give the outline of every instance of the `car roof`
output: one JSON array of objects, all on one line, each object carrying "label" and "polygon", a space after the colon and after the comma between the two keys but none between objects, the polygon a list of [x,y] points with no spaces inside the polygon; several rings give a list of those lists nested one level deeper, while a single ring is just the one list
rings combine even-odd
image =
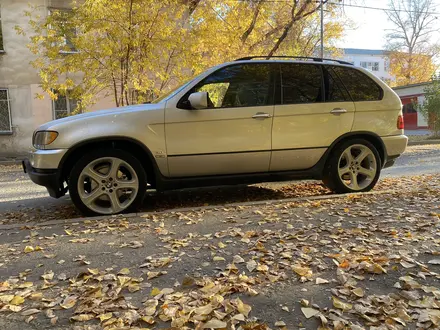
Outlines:
[{"label": "car roof", "polygon": [[322,60],[315,60],[309,59],[311,60],[285,59],[274,58],[272,59],[248,59],[250,60],[244,59],[240,59],[224,63],[226,65],[246,63],[285,63],[304,64],[308,64],[329,65],[335,66],[352,67],[356,67],[355,65],[350,63],[337,60],[326,59]]}]

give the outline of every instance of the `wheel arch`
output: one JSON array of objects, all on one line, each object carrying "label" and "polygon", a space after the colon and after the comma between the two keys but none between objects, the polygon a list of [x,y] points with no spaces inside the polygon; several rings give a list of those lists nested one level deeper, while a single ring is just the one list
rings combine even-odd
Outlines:
[{"label": "wheel arch", "polygon": [[139,160],[147,175],[147,179],[149,184],[154,187],[156,186],[156,175],[158,172],[157,165],[151,152],[144,144],[137,140],[131,138],[118,136],[106,136],[108,137],[96,138],[82,141],[69,148],[69,150],[63,157],[60,162],[59,168],[61,169],[61,176],[62,180],[67,180],[70,173],[74,165],[79,158],[86,153],[94,149],[108,148],[115,149],[121,149],[130,153]]},{"label": "wheel arch", "polygon": [[381,167],[383,167],[387,160],[387,155],[386,148],[380,136],[372,132],[364,131],[358,131],[354,132],[350,132],[343,135],[334,141],[328,149],[324,156],[324,164],[326,164],[332,152],[337,145],[351,139],[357,138],[361,138],[366,140],[373,144],[377,150],[380,156],[381,160]]}]

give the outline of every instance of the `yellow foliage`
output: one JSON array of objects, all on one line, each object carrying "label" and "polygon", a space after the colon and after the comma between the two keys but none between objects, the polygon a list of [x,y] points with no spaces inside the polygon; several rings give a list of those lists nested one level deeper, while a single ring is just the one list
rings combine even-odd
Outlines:
[{"label": "yellow foliage", "polygon": [[430,81],[435,71],[435,66],[431,57],[433,56],[421,54],[410,54],[402,52],[391,52],[389,56],[390,60],[390,73],[397,78],[392,84],[394,86],[402,86]]},{"label": "yellow foliage", "polygon": [[[46,17],[39,6],[25,13],[29,17],[32,33],[28,47],[38,58],[32,63],[39,71],[43,90],[53,99],[58,98],[53,89],[62,94],[69,93],[69,97],[78,98],[81,112],[95,102],[98,94],[113,95],[116,106],[121,106],[151,101],[195,75],[209,67],[235,58],[252,54],[263,55],[269,54],[310,56],[315,52],[319,43],[319,25],[318,4],[312,0],[298,0],[296,10],[292,12],[292,3],[287,1],[259,1],[214,0],[206,1],[168,0],[87,0],[75,2],[71,11],[54,10]],[[343,35],[343,23],[338,18],[341,8],[327,3],[325,45],[330,50],[334,50],[334,42]],[[22,29],[17,28],[17,33],[24,34]]]}]

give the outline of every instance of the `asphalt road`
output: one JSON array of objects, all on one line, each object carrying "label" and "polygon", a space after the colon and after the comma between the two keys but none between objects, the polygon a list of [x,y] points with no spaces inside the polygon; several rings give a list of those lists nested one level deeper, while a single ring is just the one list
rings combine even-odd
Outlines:
[{"label": "asphalt road", "polygon": [[[54,221],[50,224],[23,226],[19,224],[7,229],[0,225],[0,330],[58,330],[107,329],[218,329],[277,330],[298,329],[439,329],[440,261],[439,257],[440,203],[440,174],[426,176],[383,180],[374,194],[356,195],[323,196],[312,201],[281,201],[176,212],[152,213],[129,217],[120,216],[80,221]],[[392,183],[394,191],[385,193],[382,188],[387,181]]]},{"label": "asphalt road", "polygon": [[[69,195],[57,200],[49,197],[44,187],[33,184],[23,172],[19,166],[0,166],[0,214],[12,212],[25,212],[26,218],[38,216],[39,212],[50,218],[66,218],[79,216],[72,206]],[[159,208],[161,209],[190,206],[194,205],[193,201],[198,201],[199,205],[211,204],[216,203],[237,202],[260,199],[278,199],[274,192],[267,188],[281,188],[288,183],[277,183],[275,184],[265,184],[257,186],[245,187],[214,188],[189,190],[184,192],[175,192],[168,194],[165,202],[161,195],[155,196],[153,200],[147,198],[143,210],[147,211]],[[393,167],[386,169],[382,172],[382,178],[387,177],[409,176],[427,174],[440,173],[440,145],[427,145],[423,146],[413,146],[408,148],[405,154],[398,159]]]}]

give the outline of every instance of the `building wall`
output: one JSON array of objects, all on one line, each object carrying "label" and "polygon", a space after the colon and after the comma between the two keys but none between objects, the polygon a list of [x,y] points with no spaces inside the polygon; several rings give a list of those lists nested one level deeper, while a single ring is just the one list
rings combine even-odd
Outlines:
[{"label": "building wall", "polygon": [[383,80],[392,80],[396,79],[389,73],[389,67],[388,63],[389,61],[387,57],[383,55],[377,55],[355,54],[345,54],[342,58],[346,61],[352,63],[357,66],[361,66],[361,62],[379,62],[379,71],[370,71],[378,77]]},{"label": "building wall", "polygon": [[[411,85],[406,87],[402,87],[396,88],[394,89],[397,94],[402,99],[412,97],[416,97],[417,99],[417,103],[419,104],[423,104],[425,100],[424,91],[426,84],[421,84],[419,85]],[[427,119],[419,112],[417,114],[417,126],[420,127],[427,127],[428,125]]]},{"label": "building wall", "polygon": [[[29,33],[28,17],[24,16],[24,11],[29,10],[29,0],[1,0],[0,5],[4,52],[0,54],[0,88],[8,88],[12,127],[12,134],[0,134],[0,154],[21,154],[27,152],[30,148],[33,131],[40,125],[53,119],[52,100],[46,95],[44,99],[37,99],[34,95],[43,93],[39,85],[39,78],[37,70],[29,63],[36,58],[25,45],[29,43],[29,36],[18,35],[15,30],[15,25],[19,26]],[[31,0],[32,5],[39,6],[42,17],[48,13],[48,7],[66,7],[71,2],[67,0]],[[90,110],[103,109],[116,106],[111,97],[102,95],[97,103]]]},{"label": "building wall", "polygon": [[[26,46],[28,42],[26,37],[17,35],[14,26],[18,25],[23,27],[27,26],[28,18],[24,16],[23,12],[28,9],[28,0],[2,0],[0,5],[4,52],[0,56],[0,88],[7,88],[9,93],[9,98],[12,126],[12,135],[0,135],[0,153],[7,153],[22,152],[26,150],[29,145],[29,138],[32,134],[33,129],[45,118],[44,111],[41,111],[42,104],[34,100],[32,96],[33,91],[38,84],[39,79],[36,71],[29,62],[34,58]],[[44,0],[35,0],[35,5],[45,5]],[[33,105],[35,102],[38,110],[34,112]]]}]

